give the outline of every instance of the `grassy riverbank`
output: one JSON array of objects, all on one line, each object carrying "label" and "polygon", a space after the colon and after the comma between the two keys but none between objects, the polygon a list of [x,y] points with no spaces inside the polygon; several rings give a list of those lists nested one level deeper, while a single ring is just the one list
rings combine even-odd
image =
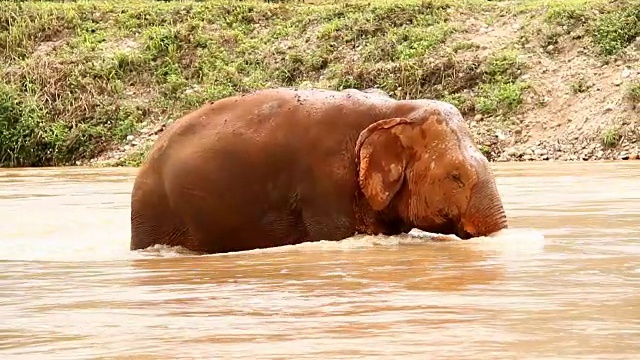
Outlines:
[{"label": "grassy riverbank", "polygon": [[553,1],[407,1],[357,1],[338,6],[334,1],[294,2],[246,2],[229,5],[225,1],[175,2],[150,1],[114,2],[109,1],[4,3],[0,18],[0,163],[4,166],[33,166],[87,163],[137,165],[147,148],[167,124],[206,101],[258,88],[278,86],[312,86],[337,89],[377,87],[397,98],[431,97],[449,101],[461,108],[480,146],[492,160],[562,159],[566,160],[632,157],[640,149],[638,127],[640,108],[640,1],[557,0]]}]

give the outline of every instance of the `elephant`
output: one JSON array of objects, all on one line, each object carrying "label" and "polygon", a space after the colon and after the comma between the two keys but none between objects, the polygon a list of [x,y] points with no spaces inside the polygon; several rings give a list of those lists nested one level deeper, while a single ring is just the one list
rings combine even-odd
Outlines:
[{"label": "elephant", "polygon": [[387,96],[354,90],[298,89],[273,87],[239,94],[206,103],[170,124],[153,144],[135,177],[131,194],[131,251],[157,245],[178,246],[202,254],[226,253],[318,241],[336,241],[360,234],[393,236],[416,229],[443,235],[454,235],[463,240],[492,234],[508,227],[507,217],[488,161],[476,146],[459,110],[449,103],[432,99],[397,100]]}]

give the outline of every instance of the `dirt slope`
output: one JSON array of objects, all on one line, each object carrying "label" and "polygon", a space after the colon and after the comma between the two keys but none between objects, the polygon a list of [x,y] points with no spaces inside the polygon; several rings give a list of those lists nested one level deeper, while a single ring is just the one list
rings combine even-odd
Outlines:
[{"label": "dirt slope", "polygon": [[493,161],[524,160],[579,160],[635,158],[640,150],[638,120],[640,112],[640,1],[610,2],[587,0],[525,1],[383,1],[366,2],[358,0],[341,5],[329,1],[301,2],[247,2],[232,4],[216,0],[207,2],[168,2],[144,1],[133,3],[98,1],[75,3],[8,3],[0,16],[0,145],[0,163],[4,166],[34,166],[76,164],[137,165],[144,157],[147,147],[168,124],[206,101],[265,87],[378,88],[396,98],[435,98],[451,102],[463,112],[480,148]]}]

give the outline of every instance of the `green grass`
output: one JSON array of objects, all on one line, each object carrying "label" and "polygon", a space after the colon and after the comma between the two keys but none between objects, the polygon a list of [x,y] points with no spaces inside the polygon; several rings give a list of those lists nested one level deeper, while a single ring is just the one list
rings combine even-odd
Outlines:
[{"label": "green grass", "polygon": [[640,6],[636,3],[634,7],[623,8],[615,12],[605,14],[597,19],[593,28],[593,39],[603,55],[615,55],[632,43],[640,34]]},{"label": "green grass", "polygon": [[515,112],[523,102],[523,96],[527,86],[524,82],[520,81],[519,77],[525,68],[525,64],[519,60],[518,52],[513,50],[504,50],[494,54],[487,59],[483,82],[479,84],[478,89],[475,110],[482,114],[491,114],[505,115]]},{"label": "green grass", "polygon": [[576,79],[569,84],[572,93],[577,94],[584,93],[588,91],[591,86],[591,85],[588,81],[584,76],[578,76]]},{"label": "green grass", "polygon": [[521,83],[491,83],[487,84],[482,84],[479,89],[478,99],[476,105],[476,109],[479,113],[486,114],[508,114],[514,112],[522,103],[523,92],[526,86]]},{"label": "green grass", "polygon": [[478,148],[480,151],[486,158],[491,159],[491,149],[487,146],[482,144],[478,146]]},{"label": "green grass", "polygon": [[542,30],[546,33],[546,45],[556,45],[562,36],[568,35],[574,38],[586,37],[589,45],[594,47],[599,55],[607,57],[618,54],[631,44],[640,34],[640,1],[636,0],[613,1],[597,0],[556,0],[546,2],[547,9],[545,17],[547,27]]},{"label": "green grass", "polygon": [[632,82],[628,85],[627,90],[626,96],[629,101],[634,104],[640,104],[640,81],[636,80],[636,81]]},{"label": "green grass", "polygon": [[109,165],[120,166],[124,166],[133,167],[138,166],[145,160],[147,153],[150,149],[153,143],[146,143],[137,148],[122,158]]},{"label": "green grass", "polygon": [[[174,2],[140,1],[131,3],[99,1],[72,3],[4,3],[0,19],[0,126],[0,164],[4,166],[62,165],[93,157],[121,142],[144,121],[160,122],[175,118],[207,101],[259,88],[278,86],[295,86],[308,80],[317,86],[337,88],[378,85],[401,96],[438,95],[431,88],[438,79],[435,68],[424,68],[425,61],[457,30],[448,20],[450,3],[443,1],[404,1],[396,6],[389,2],[308,5],[303,6],[257,2],[227,3],[221,1],[201,2]],[[400,82],[405,90],[397,90]]]},{"label": "green grass", "polygon": [[[397,98],[436,98],[452,102],[466,114],[482,113],[488,116],[511,114],[520,111],[528,86],[520,77],[527,68],[509,44],[486,55],[478,45],[459,37],[469,16],[480,16],[486,21],[495,21],[528,6],[539,10],[553,8],[553,16],[541,11],[530,16],[549,17],[548,24],[566,22],[570,28],[589,27],[592,41],[603,55],[622,50],[636,32],[637,1],[602,11],[602,17],[589,16],[590,2],[522,2],[471,0],[460,2],[451,0],[351,1],[279,2],[169,1],[138,0],[133,2],[99,1],[65,2],[3,2],[0,22],[0,166],[65,165],[92,158],[123,143],[128,135],[137,132],[144,123],[160,123],[175,119],[205,102],[256,89],[279,86],[297,86],[305,82],[317,87],[336,89],[377,87]],[[119,163],[136,165],[144,156],[144,149]]]},{"label": "green grass", "polygon": [[621,138],[621,135],[618,127],[607,127],[601,134],[601,141],[602,145],[606,148],[613,148],[617,146]]}]

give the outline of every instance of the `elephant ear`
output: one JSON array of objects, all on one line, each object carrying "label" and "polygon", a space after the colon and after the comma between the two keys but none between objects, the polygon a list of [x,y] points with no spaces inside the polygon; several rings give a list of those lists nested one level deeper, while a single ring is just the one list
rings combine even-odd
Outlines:
[{"label": "elephant ear", "polygon": [[358,182],[363,193],[374,210],[381,210],[387,206],[402,184],[408,159],[408,153],[401,140],[400,136],[403,132],[397,127],[404,125],[414,124],[408,119],[404,118],[393,118],[379,121],[371,125],[361,132],[356,144],[356,154],[358,161]]}]

